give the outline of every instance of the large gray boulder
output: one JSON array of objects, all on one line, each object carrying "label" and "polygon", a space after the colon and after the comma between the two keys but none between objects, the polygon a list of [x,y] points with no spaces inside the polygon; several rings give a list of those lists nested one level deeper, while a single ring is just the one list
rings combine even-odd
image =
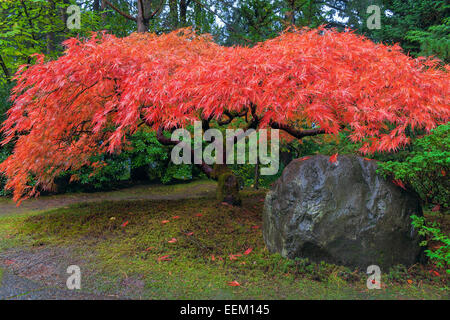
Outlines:
[{"label": "large gray boulder", "polygon": [[410,216],[414,214],[421,215],[422,211],[419,199],[391,182],[384,179],[376,173],[377,166],[376,162],[355,156],[338,156],[336,163],[330,162],[328,156],[317,155],[304,160],[298,159],[293,161],[284,169],[283,173],[266,197],[263,218],[263,234],[265,242],[270,252],[279,252],[283,256],[289,258],[301,257],[316,261],[321,261],[366,269],[371,264],[379,265],[384,270],[396,264],[411,265],[422,259],[422,249],[419,245],[420,239],[411,224]]}]

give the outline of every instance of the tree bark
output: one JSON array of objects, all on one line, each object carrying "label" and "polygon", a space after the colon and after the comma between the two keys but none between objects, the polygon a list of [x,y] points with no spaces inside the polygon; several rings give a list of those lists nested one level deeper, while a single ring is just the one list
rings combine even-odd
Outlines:
[{"label": "tree bark", "polygon": [[101,0],[94,0],[93,5],[93,10],[97,12],[100,11]]},{"label": "tree bark", "polygon": [[242,202],[239,192],[239,182],[236,176],[229,167],[225,164],[215,164],[214,169],[212,176],[213,179],[217,180],[218,184],[217,188],[216,197],[219,202],[224,202],[230,204],[234,206],[241,206]]},{"label": "tree bark", "polygon": [[189,2],[186,0],[180,0],[180,9],[179,7],[180,12],[180,16],[179,23],[181,27],[185,27],[187,24],[187,9]]},{"label": "tree bark", "polygon": [[137,4],[138,12],[136,17],[132,16],[128,13],[121,10],[113,4],[108,0],[102,0],[103,5],[107,5],[124,17],[137,23],[137,32],[143,33],[149,31],[149,23],[151,19],[152,19],[160,13],[164,5],[164,1],[161,1],[158,7],[153,11],[152,10],[153,0],[137,0]]},{"label": "tree bark", "polygon": [[174,30],[178,28],[178,11],[177,0],[169,0],[169,15],[170,27]]},{"label": "tree bark", "polygon": [[260,173],[259,166],[259,161],[257,158],[257,162],[255,166],[255,170],[254,185],[254,189],[259,189],[259,177]]},{"label": "tree bark", "polygon": [[136,0],[138,1],[137,6],[138,6],[137,25],[137,30],[139,33],[143,33],[148,31],[149,27],[149,22],[147,18],[146,20],[145,13],[146,13],[145,3],[149,1],[145,0]]},{"label": "tree bark", "polygon": [[4,61],[1,55],[0,56],[0,65],[5,75],[5,76],[7,83],[10,83],[11,79],[11,75],[9,70]]},{"label": "tree bark", "polygon": [[[46,38],[47,45],[46,47],[46,51],[47,55],[50,55],[54,51],[56,47],[55,38],[55,33],[52,31],[51,31],[47,33]],[[51,11],[50,16],[51,17],[55,14],[56,9],[55,4],[52,0],[48,0],[50,7]]]},{"label": "tree bark", "polygon": [[288,8],[289,7],[285,14],[285,18],[287,23],[293,25],[295,24],[295,0],[287,0],[288,4]]}]

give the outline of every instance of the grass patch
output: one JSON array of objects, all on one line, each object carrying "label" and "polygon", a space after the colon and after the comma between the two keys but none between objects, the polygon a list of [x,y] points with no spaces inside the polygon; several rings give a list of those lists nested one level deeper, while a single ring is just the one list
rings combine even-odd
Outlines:
[{"label": "grass patch", "polygon": [[[397,270],[395,274],[383,275],[383,290],[367,290],[365,282],[368,277],[360,271],[323,263],[312,263],[305,259],[289,260],[268,252],[263,242],[261,216],[265,191],[242,191],[243,207],[233,207],[219,204],[212,198],[158,201],[107,201],[74,205],[46,212],[0,217],[0,251],[13,247],[75,247],[80,257],[88,252],[93,257],[81,268],[95,271],[96,276],[86,287],[101,293],[110,294],[121,291],[124,282],[137,279],[141,282],[139,297],[155,299],[367,299],[448,298],[445,288],[448,279],[431,275],[424,267],[416,266],[407,270]],[[182,187],[175,185],[171,191],[182,192]],[[229,286],[232,281],[238,282],[241,286]]]}]

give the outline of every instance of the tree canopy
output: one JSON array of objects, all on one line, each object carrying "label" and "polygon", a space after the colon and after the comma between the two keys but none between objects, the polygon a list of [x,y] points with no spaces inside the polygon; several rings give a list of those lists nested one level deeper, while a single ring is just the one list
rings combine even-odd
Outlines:
[{"label": "tree canopy", "polygon": [[[182,29],[163,35],[135,33],[123,38],[107,34],[96,34],[84,41],[74,38],[67,40],[65,54],[57,60],[47,61],[43,55],[38,55],[35,65],[22,65],[15,77],[17,83],[11,97],[13,104],[1,130],[5,137],[3,145],[15,139],[14,153],[0,165],[0,169],[8,178],[7,188],[14,189],[15,200],[35,194],[38,186],[44,189],[51,188],[54,178],[62,171],[92,164],[91,156],[99,152],[118,152],[127,146],[127,134],[135,132],[138,126],[145,124],[159,130],[185,126],[195,120],[227,124],[237,117],[245,118],[248,129],[269,127],[283,130],[296,138],[318,134],[337,134],[342,131],[349,131],[351,141],[363,142],[361,152],[386,151],[392,150],[409,143],[408,132],[420,127],[428,131],[449,119],[450,109],[448,104],[449,84],[448,66],[443,71],[437,61],[423,58],[414,59],[402,53],[399,46],[385,46],[349,31],[343,32],[321,28],[317,29],[299,29],[291,28],[279,36],[251,47],[224,47],[214,43],[209,35],[198,35],[190,29]],[[36,177],[36,184],[32,188],[28,183],[31,176]]]}]

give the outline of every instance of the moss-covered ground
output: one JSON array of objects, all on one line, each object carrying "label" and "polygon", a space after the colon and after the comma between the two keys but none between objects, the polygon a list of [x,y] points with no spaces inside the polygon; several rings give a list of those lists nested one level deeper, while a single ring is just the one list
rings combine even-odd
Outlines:
[{"label": "moss-covered ground", "polygon": [[[448,277],[441,271],[429,266],[414,266],[408,269],[400,266],[382,274],[382,290],[368,290],[366,286],[367,275],[361,270],[353,270],[340,266],[312,263],[305,259],[289,260],[268,252],[263,241],[261,216],[265,191],[243,190],[242,195],[243,204],[240,208],[217,203],[213,195],[195,199],[161,200],[134,200],[106,201],[72,204],[63,208],[17,214],[0,215],[0,267],[14,267],[14,260],[4,265],[10,251],[37,252],[44,250],[57,251],[63,248],[70,248],[72,257],[79,263],[83,274],[83,290],[94,293],[129,298],[158,299],[448,299]],[[158,191],[189,193],[193,185],[187,184]]]}]

